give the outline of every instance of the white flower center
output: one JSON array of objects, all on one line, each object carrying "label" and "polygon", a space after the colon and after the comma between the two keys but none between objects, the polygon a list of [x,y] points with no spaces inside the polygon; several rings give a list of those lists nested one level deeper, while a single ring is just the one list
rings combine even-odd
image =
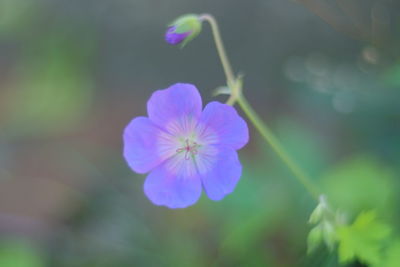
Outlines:
[{"label": "white flower center", "polygon": [[197,150],[200,146],[200,145],[193,141],[188,139],[186,139],[185,142],[182,147],[179,148],[175,151],[178,153],[185,153],[185,160],[189,160],[191,158],[189,157],[194,157],[198,152],[198,150]]}]

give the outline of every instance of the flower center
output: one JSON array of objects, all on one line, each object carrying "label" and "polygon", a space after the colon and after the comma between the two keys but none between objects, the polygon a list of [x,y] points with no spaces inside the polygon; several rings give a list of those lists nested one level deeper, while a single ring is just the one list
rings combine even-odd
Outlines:
[{"label": "flower center", "polygon": [[177,149],[176,152],[179,153],[185,152],[185,159],[188,160],[190,159],[190,157],[195,155],[198,153],[197,148],[201,145],[199,145],[195,142],[191,141],[188,139],[186,139],[183,147]]}]

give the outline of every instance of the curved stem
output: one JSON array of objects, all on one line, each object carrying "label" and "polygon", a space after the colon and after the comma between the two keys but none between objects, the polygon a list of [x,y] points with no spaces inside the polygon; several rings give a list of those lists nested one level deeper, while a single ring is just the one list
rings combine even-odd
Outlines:
[{"label": "curved stem", "polygon": [[227,104],[232,105],[233,105],[235,101],[235,97],[238,93],[233,91],[235,91],[235,77],[230,63],[225,51],[222,39],[220,33],[218,25],[215,19],[212,15],[208,14],[203,14],[199,16],[199,20],[206,21],[210,24],[213,36],[216,46],[217,50],[227,81],[227,85],[231,88],[232,92],[231,96],[230,97],[227,102]]},{"label": "curved stem", "polygon": [[241,92],[242,90],[242,84],[240,79],[237,80],[234,75],[224,48],[222,40],[217,23],[213,16],[206,14],[202,14],[199,19],[206,21],[210,24],[217,49],[226,77],[228,86],[232,91],[230,96],[226,103],[227,104],[232,105],[237,101],[239,105],[248,118],[266,141],[272,147],[275,152],[291,171],[296,179],[303,185],[314,199],[318,200],[320,192],[309,177],[295,161],[290,156],[283,147],[279,141],[269,128],[265,124],[244,97]]}]

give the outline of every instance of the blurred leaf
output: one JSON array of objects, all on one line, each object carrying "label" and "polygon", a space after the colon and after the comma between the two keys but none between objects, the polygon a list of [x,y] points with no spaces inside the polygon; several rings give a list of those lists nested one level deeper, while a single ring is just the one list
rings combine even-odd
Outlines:
[{"label": "blurred leaf", "polygon": [[[283,226],[277,222],[281,222],[283,216],[293,215],[288,200],[290,197],[290,192],[281,184],[270,177],[277,177],[271,170],[265,167],[266,158],[258,158],[256,162],[252,161],[243,162],[244,169],[242,177],[235,190],[235,192],[226,197],[223,201],[217,203],[207,200],[208,205],[205,211],[213,213],[208,217],[212,220],[216,220],[221,227],[219,229],[221,237],[220,245],[220,253],[228,258],[240,261],[248,255],[259,249],[260,243],[266,242],[276,228]],[[263,258],[267,260],[268,255],[264,253]]]},{"label": "blurred leaf", "polygon": [[337,218],[336,214],[332,211],[327,202],[326,197],[322,195],[319,200],[319,202],[317,206],[311,214],[309,221],[309,223],[318,225],[310,231],[308,238],[308,253],[314,251],[319,245],[323,240],[329,250],[332,251],[337,240],[336,233]]},{"label": "blurred leaf", "polygon": [[337,231],[339,242],[339,250],[338,248],[340,262],[345,263],[357,259],[364,263],[371,264],[380,264],[382,258],[381,251],[384,242],[389,236],[391,230],[389,226],[376,220],[376,213],[372,211],[360,213],[352,225],[339,227]]},{"label": "blurred leaf", "polygon": [[178,230],[170,233],[166,239],[163,247],[164,249],[160,251],[160,255],[157,255],[163,260],[164,264],[168,262],[167,266],[182,267],[190,266],[194,267],[199,266],[204,266],[205,264],[204,259],[201,254],[198,240],[194,239],[193,236],[187,235],[183,232]]},{"label": "blurred leaf", "polygon": [[11,114],[9,121],[13,130],[23,134],[25,133],[30,134],[51,132],[64,130],[70,127],[85,115],[90,105],[92,84],[88,71],[88,57],[91,52],[89,47],[84,42],[80,43],[72,37],[64,33],[55,33],[39,43],[37,48],[33,48],[32,53],[28,61],[23,63],[20,70],[20,78],[17,85],[13,89],[9,104],[9,111]]},{"label": "blurred leaf", "polygon": [[389,247],[388,247],[384,256],[384,258],[383,262],[378,265],[374,266],[377,267],[396,267],[400,266],[400,240],[395,240],[397,241],[392,242]]},{"label": "blurred leaf", "polygon": [[379,212],[384,212],[389,215],[393,210],[394,187],[394,172],[385,166],[383,166],[373,157],[366,155],[360,155],[349,159],[339,164],[323,176],[321,182],[330,202],[332,206],[345,211],[350,215],[360,213],[362,210],[375,209]]},{"label": "blurred leaf", "polygon": [[0,266],[9,267],[44,267],[45,265],[44,261],[38,251],[24,242],[11,240],[7,242],[0,244]]},{"label": "blurred leaf", "polygon": [[0,0],[0,34],[8,34],[17,32],[31,23],[32,18],[37,10],[36,6],[38,1],[30,0]]},{"label": "blurred leaf", "polygon": [[384,73],[383,79],[387,86],[398,87],[400,90],[400,63],[397,63],[392,66],[387,70]]},{"label": "blurred leaf", "polygon": [[[315,132],[310,129],[307,129],[304,125],[290,119],[283,118],[278,121],[277,130],[277,135],[287,151],[297,163],[313,177],[323,169],[327,164],[327,151],[322,141]],[[274,158],[281,163],[281,160],[274,155]],[[287,170],[287,166],[282,165],[284,170]]]}]

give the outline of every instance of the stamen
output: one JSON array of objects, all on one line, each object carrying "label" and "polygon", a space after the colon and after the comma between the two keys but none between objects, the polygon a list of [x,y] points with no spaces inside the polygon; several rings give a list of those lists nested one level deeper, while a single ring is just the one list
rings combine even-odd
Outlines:
[{"label": "stamen", "polygon": [[189,160],[190,159],[189,152],[190,151],[186,151],[185,154],[185,160]]},{"label": "stamen", "polygon": [[200,146],[195,142],[191,142],[193,143],[191,145],[189,139],[186,139],[185,142],[185,146],[177,149],[176,152],[178,153],[185,152],[184,158],[186,159],[184,160],[189,160],[192,154],[192,156],[193,156],[197,154],[198,152],[197,148]]}]

